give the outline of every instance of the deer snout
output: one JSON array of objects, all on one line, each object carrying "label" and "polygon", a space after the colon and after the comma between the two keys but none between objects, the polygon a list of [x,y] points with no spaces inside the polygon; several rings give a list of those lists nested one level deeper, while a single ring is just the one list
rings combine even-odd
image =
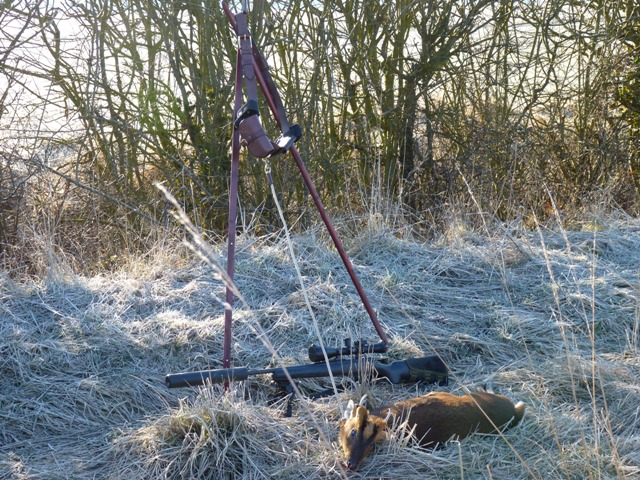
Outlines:
[{"label": "deer snout", "polygon": [[359,463],[352,459],[349,459],[346,464],[347,469],[350,471],[356,471]]},{"label": "deer snout", "polygon": [[349,471],[356,471],[366,456],[368,452],[358,449],[358,450],[350,452],[347,459],[345,466]]}]

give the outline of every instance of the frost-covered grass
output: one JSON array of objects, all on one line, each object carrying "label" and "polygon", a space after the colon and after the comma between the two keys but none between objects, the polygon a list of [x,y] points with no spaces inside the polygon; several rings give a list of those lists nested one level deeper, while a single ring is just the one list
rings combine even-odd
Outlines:
[{"label": "frost-covered grass", "polygon": [[[44,278],[18,281],[0,273],[0,479],[281,478],[285,479],[345,477],[337,441],[337,424],[346,401],[367,392],[376,405],[433,391],[432,385],[358,384],[347,379],[345,392],[320,400],[296,399],[293,418],[284,418],[285,404],[267,375],[234,384],[226,395],[220,387],[167,390],[163,382],[166,372],[221,368],[224,286],[214,269],[180,246],[164,245],[141,259],[130,258],[114,273],[85,278],[59,264]],[[640,474],[640,359],[639,354],[640,220],[611,216],[607,224],[576,226],[572,231],[556,227],[528,230],[516,225],[501,225],[480,233],[460,228],[431,241],[419,241],[378,226],[344,237],[349,254],[391,341],[389,356],[395,359],[439,353],[451,370],[450,385],[438,389],[459,393],[489,382],[496,391],[528,405],[523,423],[503,436],[474,436],[436,451],[421,450],[400,435],[392,436],[351,478],[536,479],[637,478]],[[249,235],[239,238],[235,280],[244,300],[236,303],[233,350],[234,365],[256,368],[306,363],[306,348],[318,340],[283,237],[255,238]],[[311,303],[326,345],[338,346],[346,336],[376,341],[376,335],[340,261],[321,228],[294,237],[295,248]],[[301,382],[304,393],[331,386],[327,379]],[[213,251],[224,252],[224,245],[213,245]]]}]

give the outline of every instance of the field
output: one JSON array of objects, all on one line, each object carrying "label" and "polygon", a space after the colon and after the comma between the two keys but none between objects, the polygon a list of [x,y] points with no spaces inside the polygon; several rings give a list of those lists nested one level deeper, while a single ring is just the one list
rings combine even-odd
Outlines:
[{"label": "field", "polygon": [[[293,418],[284,417],[285,402],[266,375],[235,384],[225,395],[221,386],[168,390],[163,381],[165,373],[221,367],[224,286],[217,272],[224,244],[204,250],[207,262],[169,235],[144,257],[120,259],[116,271],[94,276],[77,275],[60,257],[50,256],[47,276],[18,281],[0,273],[0,479],[176,479],[423,478],[444,479],[640,479],[640,221],[618,213],[565,227],[558,222],[527,229],[518,223],[489,226],[482,232],[467,228],[462,220],[451,219],[449,230],[437,238],[421,240],[387,227],[374,216],[358,231],[341,225],[348,252],[391,341],[390,359],[439,353],[451,370],[450,385],[437,389],[459,393],[490,383],[494,390],[528,405],[522,425],[501,435],[474,436],[436,451],[420,450],[397,429],[357,473],[345,473],[337,441],[337,424],[347,401],[367,393],[375,405],[434,391],[433,385],[395,385],[345,380],[346,391],[320,400],[296,399]],[[236,284],[242,296],[235,312],[233,354],[235,365],[255,368],[305,363],[307,346],[319,341],[283,236],[243,236],[238,241]],[[316,227],[292,238],[310,302],[325,344],[338,347],[346,337],[376,340],[375,332],[324,230]],[[329,387],[328,379],[302,381],[304,393]]]}]

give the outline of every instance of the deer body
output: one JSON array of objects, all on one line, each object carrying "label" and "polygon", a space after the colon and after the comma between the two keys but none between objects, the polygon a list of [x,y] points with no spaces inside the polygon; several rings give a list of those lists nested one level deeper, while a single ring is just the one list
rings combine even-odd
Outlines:
[{"label": "deer body", "polygon": [[340,426],[340,443],[347,458],[347,467],[354,471],[370,452],[375,444],[386,437],[387,419],[392,415],[408,423],[409,428],[414,428],[414,435],[422,446],[435,446],[455,438],[462,439],[472,433],[495,433],[497,428],[502,429],[516,425],[523,417],[526,407],[521,401],[516,405],[507,397],[482,390],[463,396],[458,396],[444,392],[432,392],[421,397],[398,402],[370,412],[362,405],[355,406],[351,400]]}]

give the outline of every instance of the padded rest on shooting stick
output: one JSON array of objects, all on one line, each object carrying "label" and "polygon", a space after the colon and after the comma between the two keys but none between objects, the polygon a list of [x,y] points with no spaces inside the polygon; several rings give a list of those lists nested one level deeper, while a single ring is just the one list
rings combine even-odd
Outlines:
[{"label": "padded rest on shooting stick", "polygon": [[238,128],[242,139],[242,143],[247,146],[251,154],[258,158],[263,158],[272,154],[277,147],[271,142],[263,128],[258,114],[254,114],[240,121]]},{"label": "padded rest on shooting stick", "polygon": [[[296,141],[301,137],[302,133],[299,125],[290,126],[284,106],[271,77],[266,61],[253,44],[247,25],[246,10],[235,16],[236,32],[238,36],[241,67],[247,93],[248,100],[246,104],[236,112],[235,128],[239,130],[242,141],[252,155],[258,158],[263,158],[287,152]],[[282,135],[274,142],[269,139],[259,119],[256,79],[258,71],[265,85],[261,85],[273,102],[274,114],[281,128]],[[258,69],[257,73],[254,64]]]},{"label": "padded rest on shooting stick", "polygon": [[284,133],[274,142],[269,139],[260,121],[257,106],[257,102],[250,100],[237,112],[237,118],[235,122],[235,126],[239,131],[242,138],[242,144],[247,146],[251,154],[258,158],[262,158],[288,152],[291,147],[302,135],[302,130],[298,124],[294,124],[288,131]]}]

